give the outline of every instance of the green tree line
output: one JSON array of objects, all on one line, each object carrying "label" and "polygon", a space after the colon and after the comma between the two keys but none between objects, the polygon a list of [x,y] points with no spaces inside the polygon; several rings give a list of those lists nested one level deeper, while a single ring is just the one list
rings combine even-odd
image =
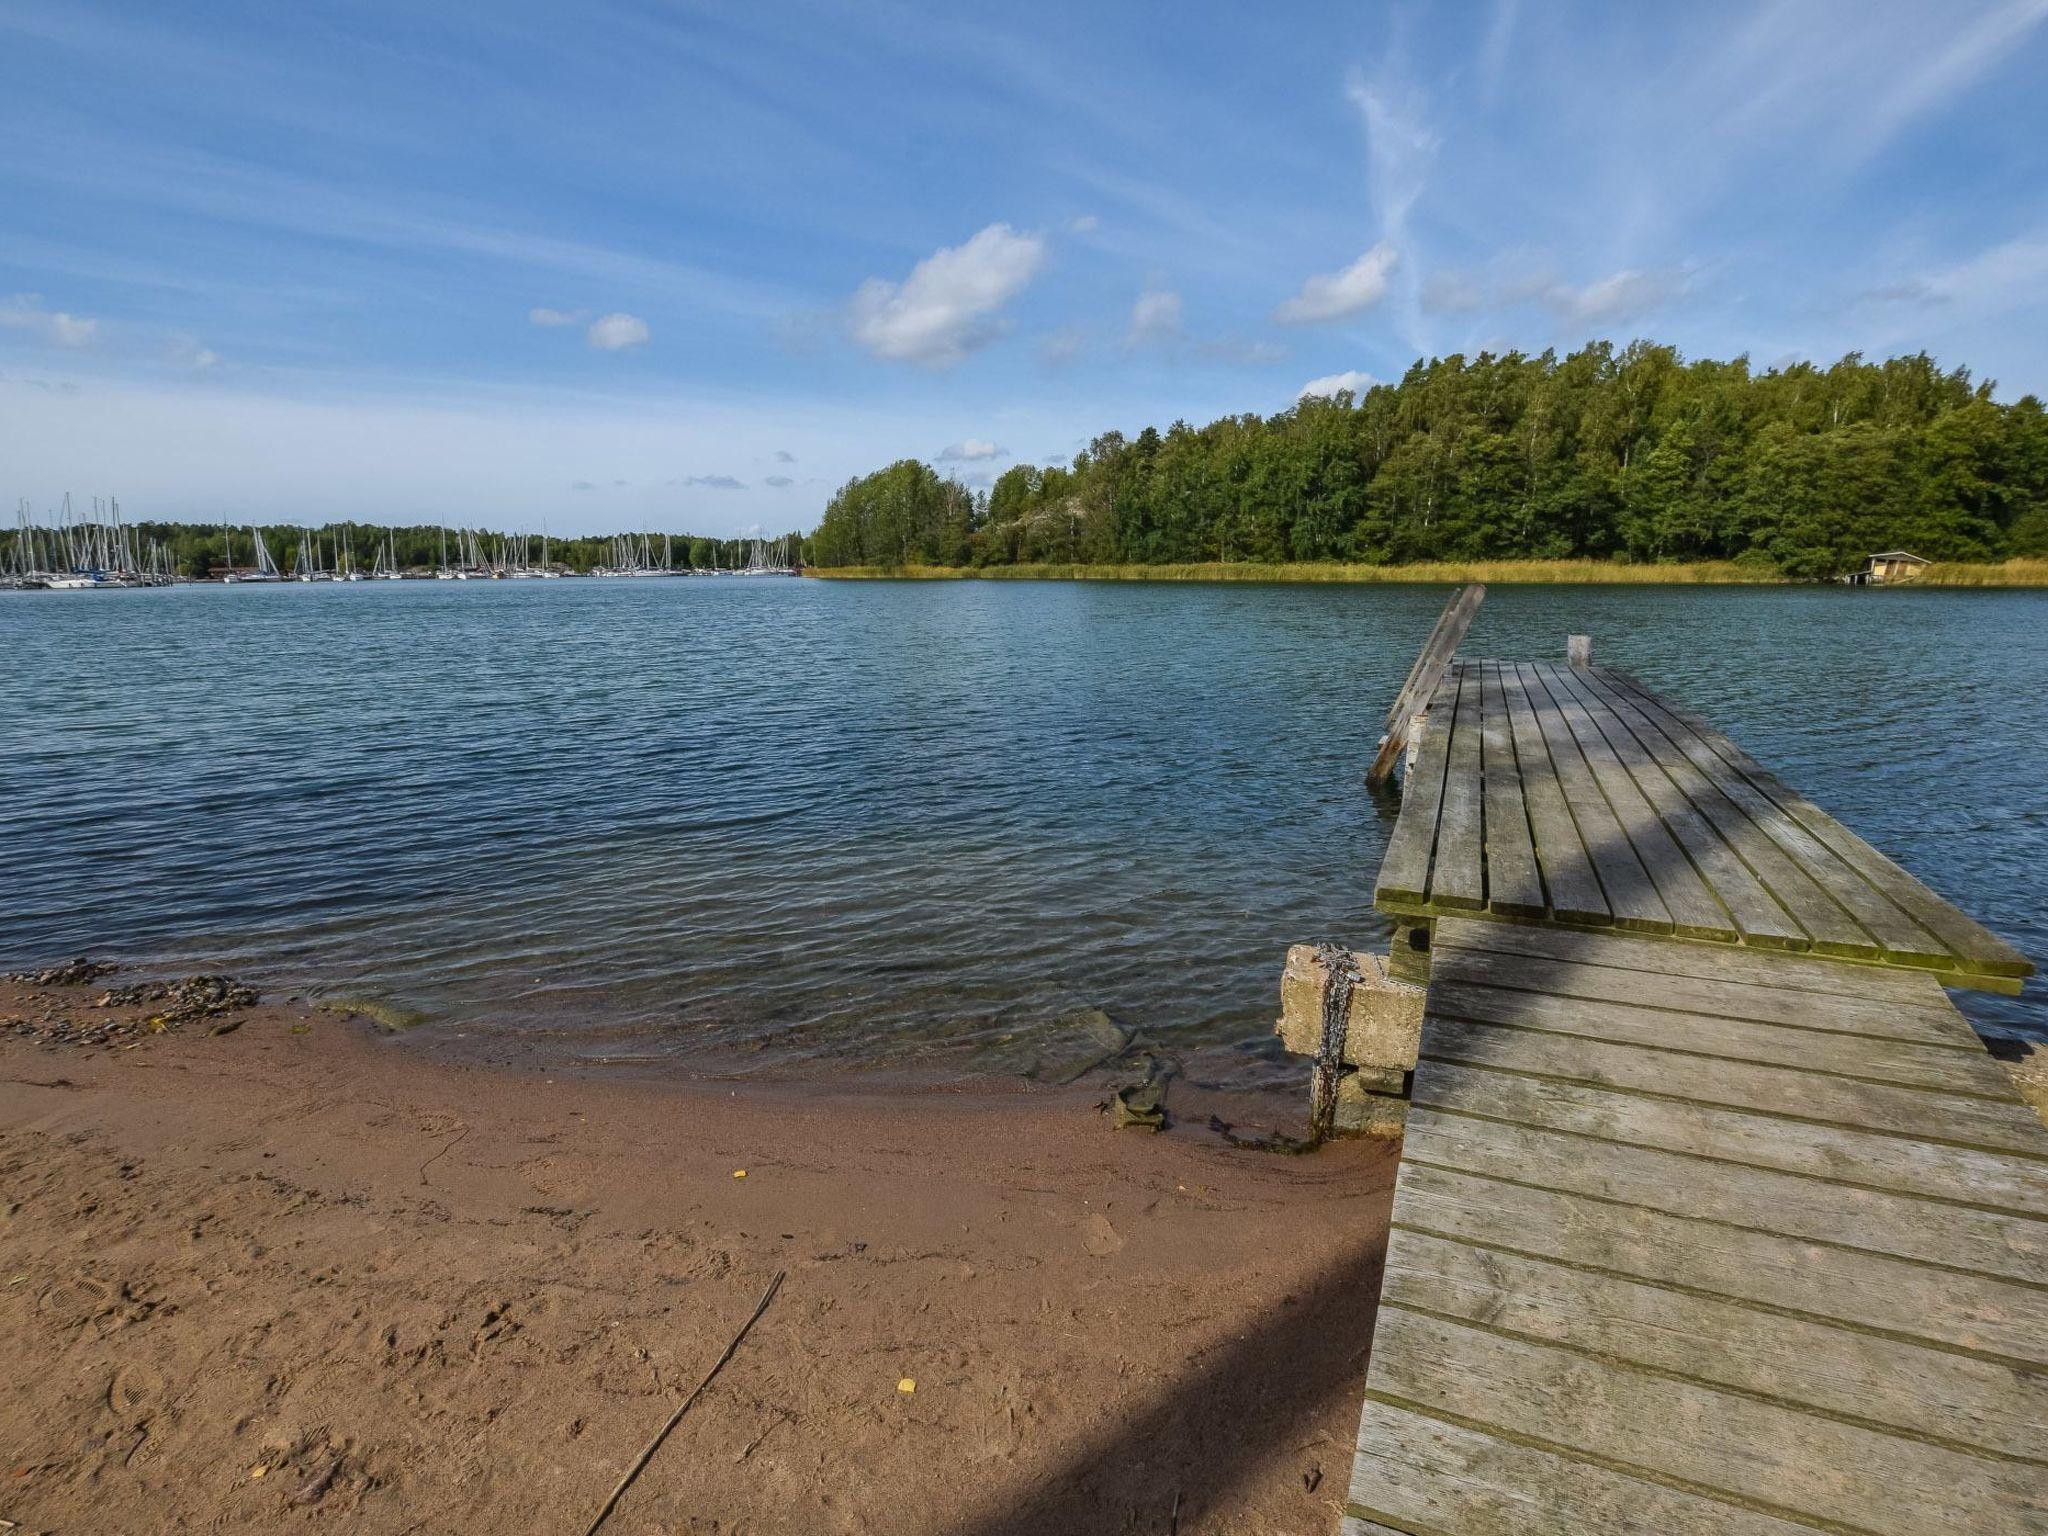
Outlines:
[{"label": "green tree line", "polygon": [[2048,417],[2034,395],[2003,405],[1964,368],[1943,372],[1927,354],[1753,371],[1748,361],[1685,360],[1672,348],[1639,341],[1619,350],[1602,342],[1569,354],[1452,356],[1415,363],[1398,383],[1301,401],[1281,413],[1100,435],[1068,466],[1014,466],[983,494],[910,459],[849,482],[833,496],[808,544],[815,565],[1352,561],[1381,564],[1442,560],[1595,558],[1647,562],[1739,559],[1799,578],[1831,577],[1878,550],[1902,547],[1934,559],[1975,561],[2048,554]]}]

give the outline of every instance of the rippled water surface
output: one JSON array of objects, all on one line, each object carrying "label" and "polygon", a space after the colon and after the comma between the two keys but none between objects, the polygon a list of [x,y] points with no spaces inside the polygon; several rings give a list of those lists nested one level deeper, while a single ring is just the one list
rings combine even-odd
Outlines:
[{"label": "rippled water surface", "polygon": [[[577,1050],[768,1046],[772,1059],[939,1060],[971,1070],[1026,1066],[1061,1015],[1094,1004],[1179,1046],[1219,1080],[1250,1083],[1283,1071],[1268,1042],[1280,955],[1289,941],[1379,934],[1369,892],[1392,815],[1360,786],[1382,713],[1446,595],[1432,588],[830,582],[762,580],[406,584],[1,595],[0,964],[94,952],[159,967],[222,967],[279,985],[381,996],[464,1027],[550,1032]],[[1554,657],[1568,629],[1595,633],[1600,656],[1693,706],[1943,893],[2038,958],[2048,953],[2048,595],[1650,588],[1495,588],[1478,618],[1467,654]],[[1965,1004],[1985,1027],[2043,1033],[2042,1004],[1980,999]]]}]

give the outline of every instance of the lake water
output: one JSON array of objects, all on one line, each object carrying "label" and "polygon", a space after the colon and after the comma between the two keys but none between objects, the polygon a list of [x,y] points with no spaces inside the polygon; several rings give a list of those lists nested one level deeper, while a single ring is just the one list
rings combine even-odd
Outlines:
[{"label": "lake water", "polygon": [[[1246,1086],[1301,1075],[1268,1040],[1284,947],[1307,938],[1377,939],[1369,892],[1394,810],[1361,789],[1379,720],[1446,595],[1421,587],[695,580],[404,584],[0,595],[0,969],[93,952],[161,970],[224,969],[276,987],[384,997],[467,1035],[507,1032],[573,1051],[681,1056],[739,1046],[771,1062],[853,1060],[1000,1072],[1028,1067],[1063,1015],[1093,1004],[1173,1045],[1207,1079]],[[2048,949],[2048,594],[1570,587],[1493,589],[1465,647],[1470,655],[1557,657],[1567,630],[1594,633],[1599,655],[1697,709],[1942,893],[2040,959]],[[2048,1034],[2044,1004],[1967,996],[1980,1028]]]}]

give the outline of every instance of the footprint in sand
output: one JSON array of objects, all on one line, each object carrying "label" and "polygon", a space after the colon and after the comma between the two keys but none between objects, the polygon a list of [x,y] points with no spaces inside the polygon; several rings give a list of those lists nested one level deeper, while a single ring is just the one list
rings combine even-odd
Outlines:
[{"label": "footprint in sand", "polygon": [[37,1303],[38,1311],[50,1321],[60,1326],[75,1326],[86,1322],[107,1309],[113,1294],[111,1286],[86,1275],[76,1275],[53,1283],[39,1293]]},{"label": "footprint in sand", "polygon": [[115,1371],[109,1384],[106,1396],[108,1408],[119,1423],[126,1424],[136,1423],[149,1414],[162,1396],[165,1389],[164,1378],[153,1366],[137,1362],[124,1365]]},{"label": "footprint in sand", "polygon": [[1085,1250],[1094,1257],[1107,1257],[1119,1251],[1124,1245],[1125,1241],[1105,1216],[1098,1212],[1091,1214],[1082,1224],[1082,1239]]}]

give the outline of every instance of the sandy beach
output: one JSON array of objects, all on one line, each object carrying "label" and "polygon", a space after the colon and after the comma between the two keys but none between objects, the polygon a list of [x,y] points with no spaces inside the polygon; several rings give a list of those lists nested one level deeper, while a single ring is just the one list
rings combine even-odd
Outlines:
[{"label": "sandy beach", "polygon": [[1342,1143],[1305,1158],[1240,1151],[1205,1127],[1213,1104],[1177,1085],[1168,1133],[1117,1132],[1097,1108],[1104,1088],[651,1080],[599,1069],[473,1064],[380,1033],[371,1023],[271,1001],[212,1020],[80,1047],[30,1037],[149,1012],[92,1008],[106,984],[1,989],[0,1098],[1,1519],[26,1532],[93,1533],[339,1529],[369,1533],[584,1531],[619,1477],[724,1350],[778,1272],[786,1275],[767,1309],[604,1524],[607,1533],[1293,1532],[1334,1528],[1365,1369],[1395,1158],[1381,1143]]}]

